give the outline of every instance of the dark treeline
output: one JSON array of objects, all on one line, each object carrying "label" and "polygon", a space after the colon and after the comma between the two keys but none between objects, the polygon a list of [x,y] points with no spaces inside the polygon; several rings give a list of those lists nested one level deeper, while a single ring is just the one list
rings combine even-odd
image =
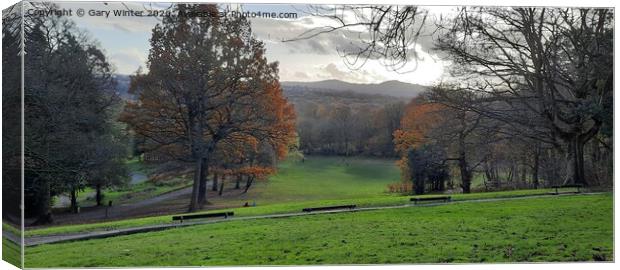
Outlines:
[{"label": "dark treeline", "polygon": [[400,119],[404,113],[405,103],[394,97],[346,92],[334,92],[312,91],[304,94],[285,92],[295,105],[298,119],[297,126],[297,131],[299,138],[299,149],[306,154],[333,155],[346,156],[359,155],[383,157],[396,157],[392,134],[400,125]]},{"label": "dark treeline", "polygon": [[[450,70],[454,79],[440,84],[423,97],[409,105],[414,112],[410,116],[412,125],[404,128],[400,142],[404,160],[411,159],[411,153],[434,146],[435,154],[447,157],[434,165],[442,170],[448,165],[455,168],[463,192],[470,192],[473,178],[482,175],[486,189],[517,188],[536,188],[542,186],[573,184],[610,187],[612,183],[613,71],[613,15],[610,10],[566,9],[531,9],[463,8],[453,19],[440,22],[441,34],[436,43],[436,48],[446,54],[455,63]],[[413,166],[405,169],[408,178],[421,185],[433,175],[416,175],[426,167]],[[423,123],[425,119],[433,119],[428,123]]]},{"label": "dark treeline", "polygon": [[[52,222],[51,209],[52,197],[64,193],[70,194],[72,211],[77,211],[77,192],[88,186],[99,190],[112,185],[122,185],[128,178],[124,162],[128,153],[121,126],[115,120],[121,108],[121,101],[115,91],[115,83],[112,77],[112,68],[101,50],[73,25],[72,21],[54,17],[50,18],[28,17],[24,21],[24,32],[19,31],[22,25],[20,16],[5,20],[3,26],[3,43],[12,48],[23,48],[23,52],[7,49],[8,54],[24,54],[24,143],[24,176],[25,212],[26,218],[34,218],[34,225]],[[20,80],[8,80],[3,88],[8,97],[20,97]],[[5,59],[3,71],[9,73],[11,69],[21,66],[20,58],[9,55]],[[20,145],[5,144],[9,149]],[[23,33],[25,44],[19,44]],[[11,98],[6,101],[14,102],[19,100]],[[99,195],[97,203],[101,203]]]}]

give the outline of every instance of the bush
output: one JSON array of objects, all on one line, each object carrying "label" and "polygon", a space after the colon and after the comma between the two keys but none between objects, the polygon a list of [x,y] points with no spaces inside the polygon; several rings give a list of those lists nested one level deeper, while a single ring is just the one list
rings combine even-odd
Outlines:
[{"label": "bush", "polygon": [[404,182],[392,183],[387,185],[388,189],[388,193],[408,194],[411,194],[413,189],[413,185],[411,182],[407,181],[408,182]]}]

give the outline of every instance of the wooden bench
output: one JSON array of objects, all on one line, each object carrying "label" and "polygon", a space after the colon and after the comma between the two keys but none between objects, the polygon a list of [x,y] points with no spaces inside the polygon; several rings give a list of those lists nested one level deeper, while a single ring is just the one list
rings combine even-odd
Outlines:
[{"label": "wooden bench", "polygon": [[420,202],[433,202],[437,201],[450,202],[451,200],[451,196],[437,196],[433,197],[427,197],[409,198],[411,199],[409,200],[414,202],[414,204],[418,204]]},{"label": "wooden bench", "polygon": [[[581,188],[584,187],[580,184],[570,184],[568,185],[560,185],[552,186],[553,189],[555,189],[555,193],[552,194],[558,195],[558,194],[577,193],[581,193]],[[578,189],[575,191],[571,191],[565,192],[567,191],[560,193],[559,190],[563,188],[574,188]]]},{"label": "wooden bench", "polygon": [[301,211],[305,212],[322,211],[341,209],[352,209],[356,208],[356,205],[340,205],[336,206],[332,206],[320,207],[309,208],[305,208]]},{"label": "wooden bench", "polygon": [[193,219],[197,219],[215,217],[222,217],[227,218],[234,215],[234,212],[219,212],[217,213],[196,214],[190,215],[185,215],[173,216],[172,219],[174,221],[178,220],[183,223],[184,220]]}]

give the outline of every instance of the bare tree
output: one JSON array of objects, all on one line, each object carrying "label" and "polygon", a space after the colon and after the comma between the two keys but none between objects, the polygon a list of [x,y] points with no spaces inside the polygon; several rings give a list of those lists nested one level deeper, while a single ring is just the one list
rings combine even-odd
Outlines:
[{"label": "bare tree", "polygon": [[[346,64],[352,69],[361,68],[370,59],[376,59],[382,61],[385,66],[393,71],[406,72],[412,70],[403,70],[410,63],[417,63],[419,56],[416,47],[419,37],[424,34],[424,28],[428,15],[428,11],[416,6],[361,5],[338,5],[334,6],[310,6],[305,12],[312,16],[329,20],[333,24],[311,29],[295,37],[284,42],[291,42],[303,40],[331,33],[345,34],[350,40],[350,44],[343,48],[338,48],[338,52],[344,59]],[[366,31],[356,31],[360,28]]]},{"label": "bare tree", "polygon": [[584,145],[598,133],[603,121],[603,102],[611,97],[613,81],[612,47],[613,13],[607,9],[537,8],[462,8],[456,17],[441,25],[443,34],[438,41],[438,49],[445,51],[460,68],[452,73],[462,82],[460,90],[476,92],[479,96],[479,104],[467,107],[480,113],[504,122],[523,135],[555,145],[566,153],[567,174],[564,182],[587,184],[584,173]]},{"label": "bare tree", "polygon": [[[440,20],[435,31],[438,36],[437,49],[446,54],[453,63],[452,76],[458,84],[457,91],[466,91],[476,93],[478,102],[460,105],[464,108],[504,122],[512,133],[553,145],[566,154],[566,182],[586,184],[584,172],[584,147],[599,131],[609,111],[605,104],[611,97],[613,85],[613,11],[604,9],[544,8],[474,8],[462,7],[456,13]],[[336,22],[335,26],[314,29],[299,36],[297,40],[354,27],[364,27],[368,31],[358,36],[363,45],[342,55],[352,59],[351,63],[363,65],[367,60],[382,57],[392,61],[386,65],[397,70],[411,59],[410,55],[426,21],[427,13],[415,7],[355,6],[342,8],[337,11],[317,9],[312,15],[330,18]]]}]

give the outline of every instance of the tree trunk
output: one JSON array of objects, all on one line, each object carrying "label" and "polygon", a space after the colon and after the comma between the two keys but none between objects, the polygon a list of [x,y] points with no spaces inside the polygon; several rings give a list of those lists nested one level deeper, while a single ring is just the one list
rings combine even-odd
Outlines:
[{"label": "tree trunk", "polygon": [[244,190],[243,193],[247,193],[247,192],[251,186],[253,182],[254,178],[253,176],[248,176],[246,181],[246,185]]},{"label": "tree trunk", "polygon": [[539,166],[540,160],[539,162],[540,156],[540,150],[541,149],[537,148],[535,153],[534,154],[534,160],[532,170],[532,181],[534,189],[537,189],[539,186]]},{"label": "tree trunk", "polygon": [[42,225],[49,224],[53,222],[51,211],[51,204],[50,185],[49,181],[45,181],[42,185],[42,189],[40,191],[38,199],[37,208],[37,220],[32,225]]},{"label": "tree trunk", "polygon": [[75,213],[77,213],[77,191],[75,187],[72,187],[71,192],[71,203],[70,207],[72,212]]},{"label": "tree trunk", "polygon": [[415,177],[418,178],[414,180],[414,194],[416,195],[420,195],[424,194],[425,188],[425,184],[424,177]]},{"label": "tree trunk", "polygon": [[97,184],[96,187],[96,204],[97,206],[101,206],[102,196],[101,188],[101,184]]},{"label": "tree trunk", "polygon": [[207,201],[207,186],[208,166],[209,164],[208,159],[202,157],[201,162],[201,166],[202,168],[199,176],[200,178],[199,186],[198,203],[199,207],[202,207]]},{"label": "tree trunk", "polygon": [[527,170],[526,161],[527,160],[523,159],[523,164],[521,165],[522,169],[520,177],[522,179],[520,179],[522,187],[526,187],[528,186],[527,181]]},{"label": "tree trunk", "polygon": [[222,196],[224,187],[225,179],[225,177],[223,177],[220,182],[220,186],[218,194],[220,196]]},{"label": "tree trunk", "polygon": [[217,191],[218,189],[218,174],[216,173],[215,172],[213,176],[212,191]]},{"label": "tree trunk", "polygon": [[466,158],[465,141],[465,134],[462,132],[460,132],[459,137],[459,158],[458,160],[461,177],[461,186],[463,190],[463,193],[471,193],[471,182],[472,174],[468,166],[469,166]]},{"label": "tree trunk", "polygon": [[238,174],[236,180],[235,189],[238,189],[236,190],[240,189],[240,183],[242,179],[242,175],[240,174]]},{"label": "tree trunk", "polygon": [[196,168],[194,174],[194,179],[192,188],[192,192],[190,200],[190,203],[188,211],[190,212],[195,211],[199,209],[199,203],[198,201],[200,177],[202,169],[202,164],[203,164],[201,160],[197,160],[196,163]]},{"label": "tree trunk", "polygon": [[579,135],[574,135],[568,142],[568,150],[566,156],[567,162],[566,177],[563,184],[578,184],[587,185],[585,180],[584,169],[584,155],[583,151],[585,143],[583,140],[581,140]]},{"label": "tree trunk", "polygon": [[463,190],[463,193],[470,193],[471,191],[471,185],[472,175],[468,168],[468,165],[466,161],[467,160],[461,159],[459,161],[459,166],[461,175],[461,179],[462,183],[461,186]]}]

